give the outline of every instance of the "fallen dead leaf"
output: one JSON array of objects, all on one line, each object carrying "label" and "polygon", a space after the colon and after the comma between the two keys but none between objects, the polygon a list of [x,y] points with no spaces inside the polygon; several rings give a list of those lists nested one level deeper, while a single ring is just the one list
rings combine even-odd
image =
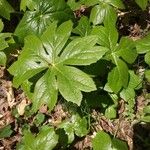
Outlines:
[{"label": "fallen dead leaf", "polygon": [[25,111],[25,107],[29,105],[29,102],[25,99],[24,99],[21,101],[22,102],[17,105],[17,110],[19,114],[19,115],[23,115]]}]

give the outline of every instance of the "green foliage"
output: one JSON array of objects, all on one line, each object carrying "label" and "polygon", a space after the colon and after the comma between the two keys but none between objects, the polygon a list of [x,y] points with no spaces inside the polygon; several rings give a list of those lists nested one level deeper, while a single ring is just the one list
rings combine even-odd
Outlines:
[{"label": "green foliage", "polygon": [[36,7],[36,2],[33,0],[21,0],[20,6],[20,10],[21,10],[25,11],[28,7],[30,10],[34,10]]},{"label": "green foliage", "polygon": [[150,105],[148,105],[144,108],[143,112],[142,117],[141,115],[140,121],[147,122],[145,123],[150,123]]},{"label": "green foliage", "polygon": [[5,138],[10,137],[10,136],[12,133],[13,132],[11,128],[11,125],[9,125],[5,127],[0,129],[0,138]]},{"label": "green foliage", "polygon": [[138,54],[145,54],[145,61],[150,67],[150,34],[147,35],[147,36],[142,39],[136,41],[136,47]]},{"label": "green foliage", "polygon": [[[22,1],[21,5],[22,3],[21,9],[23,9],[24,11],[26,4],[28,7],[32,7],[33,4],[35,10],[26,11],[22,19],[19,23],[16,29],[14,34],[17,35],[20,41],[23,42],[23,40],[26,36],[30,34],[41,35],[45,29],[50,23],[54,21],[58,21],[59,23],[63,23],[62,22],[70,19],[73,18],[73,14],[71,10],[65,2],[64,0],[50,0],[52,1],[46,0],[38,0],[32,2]],[[34,2],[34,4],[32,3]]]},{"label": "green foliage", "polygon": [[[64,47],[70,35],[72,28],[72,24],[70,20],[57,27],[56,23],[52,23],[43,34],[39,39],[37,36],[32,35],[27,37],[25,41],[25,45],[21,54],[16,62],[9,68],[9,72],[14,75],[14,86],[17,87],[30,78],[39,73],[45,70],[45,73],[40,75],[42,76],[37,82],[35,86],[32,100],[33,102],[33,110],[37,111],[42,104],[48,104],[50,111],[54,107],[57,101],[58,90],[65,99],[74,103],[80,105],[82,98],[81,91],[89,92],[97,89],[92,79],[86,74],[80,70],[71,65],[89,65],[95,62],[103,56],[107,52],[107,48],[99,46],[94,46],[98,39],[94,36],[87,36],[83,38],[79,38],[75,39],[68,44],[64,49]],[[90,44],[86,45],[88,41]]]},{"label": "green foliage", "polygon": [[135,0],[135,1],[139,6],[142,10],[145,10],[148,4],[149,0]]},{"label": "green foliage", "polygon": [[123,37],[118,44],[118,33],[115,27],[112,22],[109,21],[104,23],[104,26],[97,26],[94,28],[93,29],[91,34],[99,36],[98,37],[98,44],[102,46],[107,47],[109,50],[104,58],[107,60],[112,61],[115,66],[108,75],[108,80],[107,84],[113,92],[118,93],[121,89],[122,87],[126,88],[128,84],[129,76],[128,71],[128,67],[126,63],[126,62],[132,64],[135,60],[137,56],[137,53],[133,42],[131,39]]},{"label": "green foliage", "polygon": [[82,118],[78,115],[80,114],[73,114],[69,120],[66,120],[61,123],[58,127],[59,128],[65,129],[64,130],[68,137],[68,143],[72,143],[75,137],[76,134],[77,136],[81,137],[85,136],[88,132],[87,126],[87,122],[86,118]]},{"label": "green foliage", "polygon": [[150,81],[150,70],[146,70],[145,73],[145,77],[149,83]]},{"label": "green foliage", "polygon": [[135,99],[136,94],[135,91],[136,90],[140,89],[142,86],[142,78],[134,73],[135,72],[130,70],[129,73],[130,74],[129,78],[130,78],[129,82],[128,87],[123,89],[120,93],[120,97],[126,101],[127,103],[126,107],[127,111],[126,112],[128,116],[131,115],[133,115],[134,109],[133,109],[135,105],[136,102]]},{"label": "green foliage", "polygon": [[109,0],[105,1],[101,0],[85,0],[85,5],[90,6],[94,5],[94,6],[91,11],[90,16],[90,20],[94,25],[101,24],[101,23],[109,18],[110,19],[115,23],[114,21],[117,19],[115,18],[117,18],[115,9],[112,7],[115,7],[123,9],[124,7],[124,6],[121,0]]},{"label": "green foliage", "polygon": [[[91,122],[91,108],[94,109],[103,116],[109,119],[113,119],[118,116],[119,100],[122,99],[125,101],[125,107],[122,115],[128,117],[132,118],[136,117],[135,111],[136,106],[136,98],[139,93],[145,91],[146,86],[149,86],[150,78],[150,33],[138,40],[134,41],[129,37],[123,37],[120,33],[117,26],[123,18],[119,16],[121,11],[126,8],[122,0],[37,0],[19,0],[13,7],[5,0],[0,0],[0,33],[0,66],[5,66],[8,71],[12,76],[7,78],[11,80],[13,75],[13,86],[15,90],[21,88],[25,94],[31,101],[31,105],[26,107],[24,116],[20,116],[14,108],[14,116],[20,121],[25,122],[22,128],[23,137],[20,144],[16,147],[20,150],[28,149],[33,150],[37,149],[44,150],[59,149],[60,144],[62,149],[67,147],[76,141],[76,137],[82,138],[90,132]],[[92,140],[93,150],[127,150],[128,148],[125,142],[111,136],[103,131],[98,131],[96,137]],[[72,113],[61,118],[61,122],[48,126],[48,118],[55,113],[54,107],[61,101],[67,107],[75,107]],[[150,122],[150,108],[148,103],[139,117],[139,121]],[[4,128],[0,130],[0,138],[9,138],[12,134],[12,130],[10,124]],[[142,10],[146,10],[149,0],[134,0]],[[15,33],[9,33],[9,25],[18,20],[17,27],[13,26],[12,30]],[[31,125],[35,126],[38,130],[36,133],[31,130]],[[143,75],[140,74],[140,66],[144,67]],[[42,113],[42,106],[48,107],[48,111],[46,110]],[[142,58],[142,63],[135,65]],[[11,45],[16,42],[15,48]]]},{"label": "green foliage", "polygon": [[82,37],[89,35],[90,35],[91,29],[90,23],[88,18],[84,16],[80,18],[82,19],[79,20],[78,26],[74,28],[72,32],[76,34],[81,36]]},{"label": "green foliage", "polygon": [[94,138],[92,142],[93,148],[93,150],[128,150],[127,144],[124,142],[116,138],[111,138],[109,134],[108,134],[103,131],[98,131],[100,132],[97,132],[95,137]]},{"label": "green foliage", "polygon": [[6,55],[3,50],[8,47],[9,47],[8,43],[9,41],[5,39],[7,39],[11,37],[11,34],[9,33],[1,33],[3,29],[4,26],[2,21],[0,18],[0,65],[5,65],[6,63],[7,58]]},{"label": "green foliage", "polygon": [[14,10],[11,5],[6,1],[8,0],[0,0],[0,16],[1,16],[7,19],[10,19],[10,13],[14,12]]},{"label": "green foliage", "polygon": [[42,150],[48,150],[46,149],[52,150],[56,145],[58,141],[58,135],[55,134],[57,133],[55,133],[53,128],[47,126],[43,126],[39,133],[38,132],[37,136],[34,136],[30,131],[26,131],[24,132],[24,136],[22,140],[20,145],[19,145],[17,149],[20,150],[26,150],[28,149],[33,150],[37,149]]}]

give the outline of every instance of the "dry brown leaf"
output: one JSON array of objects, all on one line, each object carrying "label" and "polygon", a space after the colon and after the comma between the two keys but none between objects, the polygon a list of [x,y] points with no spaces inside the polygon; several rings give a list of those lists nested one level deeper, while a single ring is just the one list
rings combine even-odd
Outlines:
[{"label": "dry brown leaf", "polygon": [[22,102],[17,105],[17,110],[19,114],[19,115],[23,115],[25,111],[25,107],[30,104],[28,102],[26,99],[24,99],[21,101]]}]

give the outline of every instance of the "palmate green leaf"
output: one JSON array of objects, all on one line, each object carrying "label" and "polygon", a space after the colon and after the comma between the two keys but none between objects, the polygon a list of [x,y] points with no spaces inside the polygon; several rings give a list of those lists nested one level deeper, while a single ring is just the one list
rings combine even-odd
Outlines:
[{"label": "palmate green leaf", "polygon": [[38,81],[35,86],[33,97],[33,105],[32,109],[34,113],[43,103],[44,103],[48,105],[49,106],[49,110],[51,111],[55,105],[57,101],[58,91],[57,87],[56,86],[56,82],[55,75],[53,71],[54,70],[47,70],[47,71]]},{"label": "palmate green leaf", "polygon": [[8,0],[0,0],[0,16],[1,16],[9,20],[10,18],[10,13],[14,12],[14,10],[11,5],[6,1]]},{"label": "palmate green leaf", "polygon": [[128,71],[128,67],[126,63],[126,62],[132,64],[135,60],[137,57],[136,47],[134,42],[130,39],[126,37],[121,38],[120,42],[119,40],[118,42],[118,32],[112,21],[106,20],[104,22],[104,26],[98,26],[94,27],[91,33],[93,35],[97,35],[98,39],[98,44],[109,49],[105,55],[103,59],[107,59],[105,60],[110,61],[116,66],[111,70],[113,71],[109,72],[108,76],[107,89],[105,86],[105,90],[108,90],[117,93],[121,90],[122,87],[126,88],[128,84],[129,75]]},{"label": "palmate green leaf", "polygon": [[97,35],[98,37],[98,44],[99,44],[110,49],[111,51],[115,51],[114,50],[118,41],[118,33],[114,25],[110,22],[107,24],[105,22],[105,26],[98,26],[94,27],[91,33],[93,35]]},{"label": "palmate green leaf", "polygon": [[[8,69],[11,74],[14,75],[13,83],[15,87],[17,87],[33,77],[38,73],[39,77],[36,82],[34,89],[34,93],[32,98],[33,104],[33,111],[36,112],[40,106],[47,103],[51,111],[52,107],[53,108],[57,100],[58,90],[66,100],[78,104],[76,105],[80,105],[82,99],[82,95],[81,91],[88,92],[96,90],[95,84],[89,75],[76,68],[70,65],[89,65],[96,62],[99,59],[108,51],[108,49],[100,46],[95,46],[97,39],[95,36],[88,36],[81,38],[77,38],[70,42],[71,43],[67,42],[72,30],[72,21],[67,21],[59,26],[58,29],[56,23],[52,23],[43,34],[40,38],[36,37],[35,35],[29,36],[25,39],[25,45],[17,61]],[[27,93],[30,95],[29,88],[25,88]],[[28,86],[31,84],[24,84]],[[78,62],[75,60],[77,58]]]},{"label": "palmate green leaf", "polygon": [[135,2],[139,5],[142,10],[145,10],[148,4],[148,1],[150,0],[135,0]]},{"label": "palmate green leaf", "polygon": [[25,39],[25,45],[21,54],[19,57],[18,61],[17,61],[9,68],[9,72],[15,76],[13,82],[14,86],[17,88],[24,81],[30,78],[36,74],[47,68],[48,66],[47,62],[45,57],[47,57],[46,52],[45,52],[41,41],[35,36],[30,36]]},{"label": "palmate green leaf", "polygon": [[20,150],[33,150],[37,149],[42,150],[51,150],[55,147],[58,142],[58,136],[55,132],[53,128],[47,126],[43,126],[42,129],[41,129],[39,134],[35,137],[31,132],[27,131],[24,134],[24,136],[21,142],[21,143],[17,149]]},{"label": "palmate green leaf", "polygon": [[65,99],[73,102],[79,105],[80,105],[81,99],[82,101],[82,96],[81,91],[89,92],[97,89],[92,79],[90,79],[88,75],[76,68],[68,66],[61,66],[57,68],[58,86],[59,90],[61,94]]},{"label": "palmate green leaf", "polygon": [[15,31],[15,36],[16,34],[22,43],[23,41],[23,40],[26,36],[30,34],[41,35],[46,28],[50,23],[54,21],[58,21],[59,24],[63,22],[72,18],[73,18],[73,13],[72,11],[66,3],[65,0],[42,0],[33,1],[35,2],[35,10],[31,11],[26,11],[22,19],[17,27]]},{"label": "palmate green leaf", "polygon": [[[89,65],[94,62],[98,61],[108,50],[108,48],[102,47],[101,46],[97,46],[93,47],[94,45],[97,41],[97,37],[95,36],[87,36],[87,37],[75,39],[74,41],[69,44],[63,52],[60,58],[64,63],[64,64],[71,65]],[[88,43],[90,44],[87,44]]]},{"label": "palmate green leaf", "polygon": [[74,28],[72,32],[76,34],[81,36],[82,37],[89,35],[91,31],[91,28],[89,20],[87,17],[84,16],[80,18],[82,19],[79,20],[78,26]]}]

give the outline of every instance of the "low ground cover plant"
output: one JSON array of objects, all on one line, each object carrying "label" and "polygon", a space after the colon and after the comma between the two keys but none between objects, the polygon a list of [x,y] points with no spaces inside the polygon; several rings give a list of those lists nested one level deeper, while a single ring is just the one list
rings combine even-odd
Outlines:
[{"label": "low ground cover plant", "polygon": [[8,0],[0,0],[0,101],[0,147],[3,149],[33,150],[37,149],[41,150],[76,149],[81,150],[85,149],[104,150],[119,150],[150,149],[149,127],[150,123],[150,102],[149,98],[150,72],[150,33],[149,0],[132,0],[130,1],[120,0],[21,0],[12,2]]}]

